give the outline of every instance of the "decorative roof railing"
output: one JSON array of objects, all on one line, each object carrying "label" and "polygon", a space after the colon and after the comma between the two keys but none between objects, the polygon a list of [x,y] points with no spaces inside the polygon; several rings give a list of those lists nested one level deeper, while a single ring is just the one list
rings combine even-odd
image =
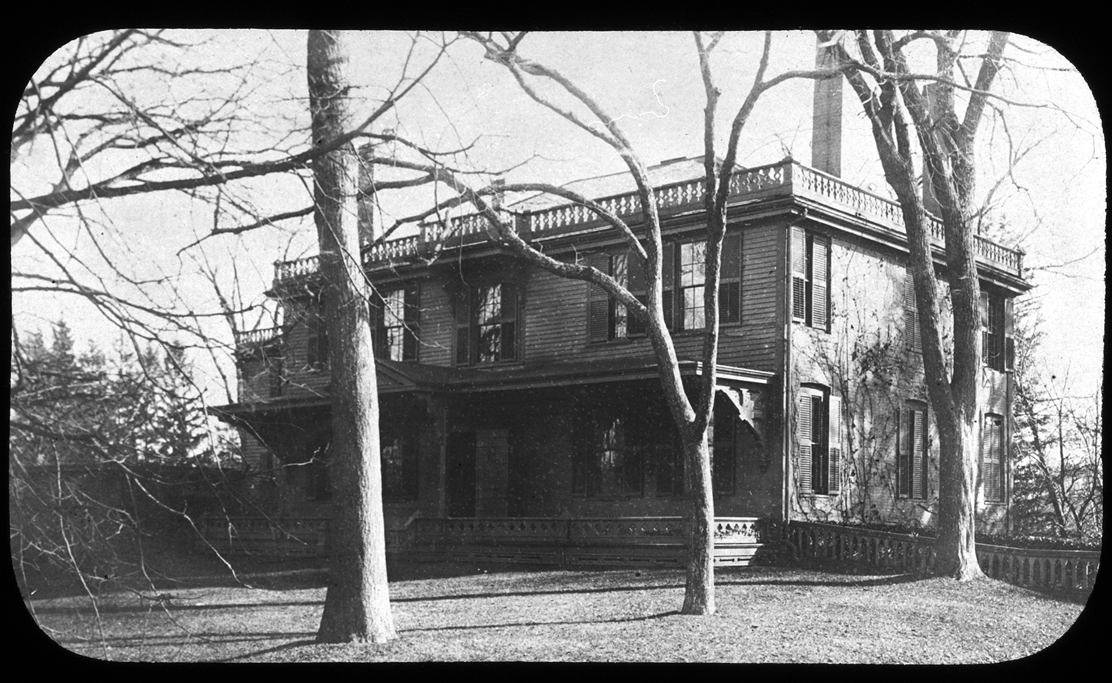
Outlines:
[{"label": "decorative roof railing", "polygon": [[[866,219],[897,234],[905,234],[903,218],[899,203],[853,186],[841,179],[803,165],[789,158],[774,164],[736,171],[730,179],[731,203],[776,196],[798,196],[836,207]],[[420,226],[420,234],[385,241],[362,253],[365,267],[412,259],[432,253],[436,248],[478,243],[487,240],[487,222],[480,214],[469,214]],[[548,208],[515,214],[505,211],[500,212],[506,219],[515,223],[520,234],[530,239],[564,234],[576,227],[586,230],[603,230],[602,222],[592,210],[578,204],[564,204]],[[659,209],[668,212],[689,208],[700,208],[703,200],[703,180],[697,178],[655,188]],[[986,263],[1014,276],[1022,277],[1022,252],[999,245],[981,236],[975,236],[977,255]],[[319,256],[275,263],[275,285],[318,272]],[[598,205],[623,218],[634,217],[641,212],[637,191],[594,200]],[[944,235],[941,221],[928,216],[933,243],[944,246]]]},{"label": "decorative roof railing", "polygon": [[269,328],[236,331],[234,334],[235,344],[237,349],[244,349],[263,345],[278,338],[282,333],[282,327],[273,327]]}]

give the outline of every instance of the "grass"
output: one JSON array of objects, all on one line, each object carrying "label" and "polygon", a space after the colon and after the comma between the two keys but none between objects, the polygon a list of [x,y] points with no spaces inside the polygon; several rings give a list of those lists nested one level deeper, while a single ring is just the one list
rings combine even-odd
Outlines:
[{"label": "grass", "polygon": [[93,618],[87,598],[70,596],[36,600],[32,604],[42,629],[65,648],[98,659],[157,661],[283,662],[516,661],[919,663],[985,663],[1019,659],[1052,645],[1079,618],[1084,606],[990,580],[961,584],[945,579],[889,575],[834,574],[802,569],[752,568],[719,572],[716,593],[718,612],[709,618],[678,615],[683,593],[683,575],[677,570],[570,571],[491,571],[463,565],[405,565],[392,567],[391,598],[398,639],[384,645],[326,645],[313,642],[324,602],[324,574],[310,570],[276,576],[247,575],[251,588],[221,580],[199,581],[154,591],[112,593],[99,600],[100,620]]}]

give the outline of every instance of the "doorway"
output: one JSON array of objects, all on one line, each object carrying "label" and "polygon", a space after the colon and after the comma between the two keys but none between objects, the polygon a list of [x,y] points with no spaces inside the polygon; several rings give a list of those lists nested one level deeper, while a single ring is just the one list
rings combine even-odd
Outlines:
[{"label": "doorway", "polygon": [[449,517],[475,517],[476,482],[475,469],[476,437],[474,432],[455,432],[448,435],[446,447],[446,510]]}]

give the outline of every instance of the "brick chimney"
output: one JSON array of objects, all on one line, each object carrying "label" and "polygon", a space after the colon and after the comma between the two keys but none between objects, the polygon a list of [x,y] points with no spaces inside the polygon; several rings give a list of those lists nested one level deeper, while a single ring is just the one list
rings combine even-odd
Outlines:
[{"label": "brick chimney", "polygon": [[[812,167],[835,176],[840,176],[841,168],[842,104],[843,77],[839,74],[833,77],[815,80],[813,106],[812,151]],[[825,69],[833,67],[835,63],[833,48],[819,45],[816,50],[815,69]]]},{"label": "brick chimney", "polygon": [[[936,216],[941,215],[939,202],[934,194],[928,167],[924,158],[922,162],[922,172],[921,176],[923,205],[926,211]],[[940,84],[936,83],[926,84],[924,90],[932,120],[936,122],[940,121],[939,114],[938,88]]]}]

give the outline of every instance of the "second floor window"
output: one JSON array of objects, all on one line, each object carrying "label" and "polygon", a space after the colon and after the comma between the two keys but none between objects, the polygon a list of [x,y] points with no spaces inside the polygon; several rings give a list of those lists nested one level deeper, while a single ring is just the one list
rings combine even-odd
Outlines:
[{"label": "second floor window", "polygon": [[[705,328],[706,241],[690,241],[686,242],[667,242],[662,245],[662,306],[666,328],[670,330],[695,330]],[[599,286],[591,284],[588,288],[588,337],[590,341],[606,341],[645,334],[645,327]],[[719,324],[738,324],[741,318],[741,233],[731,233],[724,238],[721,261],[719,299]],[[589,264],[614,278],[641,302],[647,302],[647,279],[639,258],[627,250],[616,253],[600,253],[588,257]]]},{"label": "second floor window", "polygon": [[471,287],[460,293],[457,305],[456,364],[483,364],[517,360],[519,316],[519,300],[517,286],[508,282]]},{"label": "second floor window", "polygon": [[904,291],[904,309],[905,315],[904,336],[906,349],[913,353],[921,353],[922,349],[918,310],[912,273],[908,271],[905,276]]},{"label": "second floor window", "polygon": [[395,361],[418,361],[419,336],[420,288],[415,284],[407,287],[385,290],[373,296],[371,310],[371,321],[376,357]]},{"label": "second floor window", "polygon": [[897,497],[922,500],[928,497],[928,441],[926,433],[927,417],[925,404],[910,404],[898,415],[899,423],[899,435],[897,443]]},{"label": "second floor window", "polygon": [[323,302],[319,299],[306,316],[307,332],[307,348],[306,363],[309,368],[315,370],[320,370],[328,366],[329,358],[329,342]]},{"label": "second floor window", "polygon": [[982,330],[982,352],[984,365],[1002,372],[1014,369],[1014,349],[1012,300],[982,291],[980,298],[980,314]]},{"label": "second floor window", "polygon": [[272,399],[282,396],[285,379],[284,376],[284,360],[281,350],[274,350],[266,355],[266,359],[268,367],[269,381],[269,395]]},{"label": "second floor window", "polygon": [[830,287],[830,271],[831,251],[829,238],[798,227],[791,227],[792,296],[791,305],[793,320],[823,331],[829,331]]}]

